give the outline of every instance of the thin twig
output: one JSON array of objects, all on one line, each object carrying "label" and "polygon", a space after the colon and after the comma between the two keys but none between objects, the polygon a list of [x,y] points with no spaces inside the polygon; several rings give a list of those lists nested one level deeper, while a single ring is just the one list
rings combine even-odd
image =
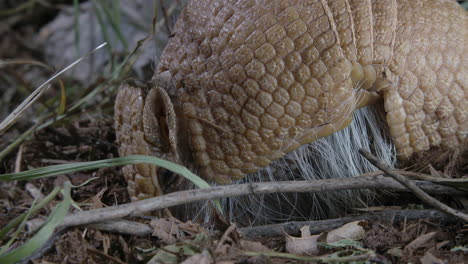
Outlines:
[{"label": "thin twig", "polygon": [[113,221],[108,221],[92,224],[87,226],[87,227],[99,230],[129,235],[136,236],[144,236],[149,235],[153,233],[153,229],[149,225],[137,222],[124,220],[111,220]]},{"label": "thin twig", "polygon": [[425,203],[432,207],[441,211],[459,218],[468,223],[468,215],[452,208],[440,202],[429,195],[422,190],[411,180],[397,173],[384,164],[380,161],[372,154],[364,149],[360,149],[359,152],[375,166],[390,176],[398,182],[406,187],[410,190],[419,198]]},{"label": "thin twig", "polygon": [[[356,177],[344,179],[336,179],[305,181],[289,181],[239,184],[176,192],[135,202],[109,207],[73,213],[65,218],[61,226],[72,226],[83,225],[132,216],[141,215],[150,212],[178,205],[205,200],[212,200],[222,198],[249,195],[273,193],[299,193],[306,192],[315,193],[356,189],[380,189],[400,191],[408,190],[392,179],[381,176],[374,176],[372,177]],[[422,186],[432,186],[433,190],[444,190],[444,192],[457,193],[464,193],[450,187],[438,186],[430,183],[426,183]]]}]

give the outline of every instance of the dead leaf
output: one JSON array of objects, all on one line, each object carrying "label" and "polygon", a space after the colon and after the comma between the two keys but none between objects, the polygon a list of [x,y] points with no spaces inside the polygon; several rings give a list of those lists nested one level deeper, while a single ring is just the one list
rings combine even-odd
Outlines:
[{"label": "dead leaf", "polygon": [[231,225],[224,233],[218,242],[215,249],[216,254],[223,254],[227,252],[227,249],[231,247],[231,245],[235,244],[239,244],[240,240],[240,236],[237,230],[237,228],[235,224],[231,224]]},{"label": "dead leaf", "polygon": [[[422,232],[420,230],[421,227],[419,223],[412,223],[414,224],[410,224],[406,225],[400,234],[400,238],[402,243],[406,244],[410,242],[417,236],[418,232]],[[423,233],[425,232],[423,231],[422,231]]]},{"label": "dead leaf", "polygon": [[367,225],[367,221],[354,221],[356,222],[351,222],[346,224],[341,227],[336,229],[329,232],[328,233],[326,241],[328,243],[332,243],[337,242],[344,239],[359,240],[363,238],[365,234],[365,231],[363,227]]},{"label": "dead leaf", "polygon": [[435,232],[431,232],[429,233],[428,233],[421,235],[408,244],[405,248],[405,252],[406,251],[412,252],[411,253],[420,248],[426,248],[433,245],[428,243],[431,239],[433,239],[437,233]]},{"label": "dead leaf", "polygon": [[271,252],[272,250],[259,242],[254,241],[242,240],[241,239],[240,244],[242,249],[246,251],[257,252]]},{"label": "dead leaf", "polygon": [[179,229],[184,232],[191,236],[194,236],[200,233],[206,233],[206,230],[199,225],[190,221],[186,221],[188,222],[178,224]]},{"label": "dead leaf", "polygon": [[93,204],[94,205],[90,208],[92,209],[96,209],[103,208],[104,206],[101,199],[107,189],[105,186],[104,188],[100,190],[97,194],[92,197],[91,196],[91,200]]},{"label": "dead leaf", "polygon": [[388,250],[387,249],[387,253],[392,256],[400,258],[404,256],[403,250],[399,247],[394,247],[396,248],[392,248]]},{"label": "dead leaf", "polygon": [[434,169],[432,165],[427,166],[429,167],[430,174],[432,177],[439,178],[447,178],[446,176],[441,174],[440,172],[435,169]]},{"label": "dead leaf", "polygon": [[323,238],[323,233],[316,235],[310,235],[310,226],[305,226],[300,229],[301,231],[301,237],[295,237],[287,235],[286,238],[286,251],[293,254],[307,256],[314,256],[319,254],[318,241],[319,239]]},{"label": "dead leaf", "polygon": [[447,240],[437,243],[436,248],[439,249],[440,249],[449,244],[451,242],[448,240]]},{"label": "dead leaf", "polygon": [[34,199],[41,200],[44,198],[44,195],[39,188],[38,188],[34,185],[30,183],[27,183],[25,186],[26,191],[31,195]]},{"label": "dead leaf", "polygon": [[161,219],[155,219],[150,222],[150,226],[154,229],[152,235],[157,237],[162,240],[163,243],[168,244],[172,244],[176,242],[180,237],[179,229],[177,224],[176,224],[174,220],[169,220],[163,219],[159,218]]}]

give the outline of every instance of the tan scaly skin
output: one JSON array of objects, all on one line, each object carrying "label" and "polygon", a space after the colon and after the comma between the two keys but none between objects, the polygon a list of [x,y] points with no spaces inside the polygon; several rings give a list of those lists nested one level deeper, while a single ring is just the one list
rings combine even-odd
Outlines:
[{"label": "tan scaly skin", "polygon": [[[163,53],[151,84],[143,87],[131,82],[124,83],[119,92],[115,106],[117,138],[122,156],[134,154],[154,155],[197,169],[202,177],[223,184],[245,177],[303,145],[342,129],[350,124],[354,109],[374,103],[384,103],[389,129],[402,159],[410,158],[413,154],[436,148],[466,151],[468,127],[468,13],[454,1],[446,0],[332,0],[301,1],[297,0],[244,0],[232,1],[210,0],[191,0],[180,15],[173,35]],[[131,196],[135,199],[142,199],[160,194],[156,167],[149,165],[132,165],[124,168]]]}]

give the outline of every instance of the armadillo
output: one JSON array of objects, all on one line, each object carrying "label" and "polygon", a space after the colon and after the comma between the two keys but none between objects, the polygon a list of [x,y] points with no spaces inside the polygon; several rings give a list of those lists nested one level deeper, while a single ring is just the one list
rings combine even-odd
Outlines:
[{"label": "armadillo", "polygon": [[[467,151],[468,115],[468,17],[467,12],[453,0],[190,0],[180,15],[172,35],[162,54],[153,78],[147,85],[129,81],[121,85],[115,104],[115,123],[120,156],[135,154],[152,155],[195,168],[197,173],[208,180],[223,184],[245,177],[267,166],[303,145],[341,130],[353,122],[354,110],[373,104],[383,104],[389,131],[401,159],[410,159],[414,154],[436,149]],[[132,199],[142,199],[158,195],[162,192],[158,182],[158,168],[152,165],[127,165],[123,169]]]}]

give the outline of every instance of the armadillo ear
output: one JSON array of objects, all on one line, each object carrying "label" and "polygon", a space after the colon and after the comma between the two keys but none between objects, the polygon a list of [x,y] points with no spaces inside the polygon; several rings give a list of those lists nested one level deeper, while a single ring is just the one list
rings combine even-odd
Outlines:
[{"label": "armadillo ear", "polygon": [[177,146],[177,132],[176,117],[173,104],[166,90],[165,90],[158,85],[155,85],[146,97],[143,113],[143,125],[145,137],[145,140],[149,142],[154,149],[152,149],[153,153],[159,157],[169,159],[175,162],[179,162]]},{"label": "armadillo ear", "polygon": [[[128,80],[122,83],[117,96],[115,106],[115,120],[116,138],[119,145],[119,152],[120,156],[137,155],[153,155],[151,148],[151,144],[145,140],[145,135],[143,127],[143,113],[145,98],[143,90],[146,89],[145,85],[132,80]],[[123,167],[123,173],[128,185],[128,190],[132,200],[139,200],[161,195],[161,190],[158,179],[156,166],[149,164],[135,164],[133,165],[127,165]]]}]

